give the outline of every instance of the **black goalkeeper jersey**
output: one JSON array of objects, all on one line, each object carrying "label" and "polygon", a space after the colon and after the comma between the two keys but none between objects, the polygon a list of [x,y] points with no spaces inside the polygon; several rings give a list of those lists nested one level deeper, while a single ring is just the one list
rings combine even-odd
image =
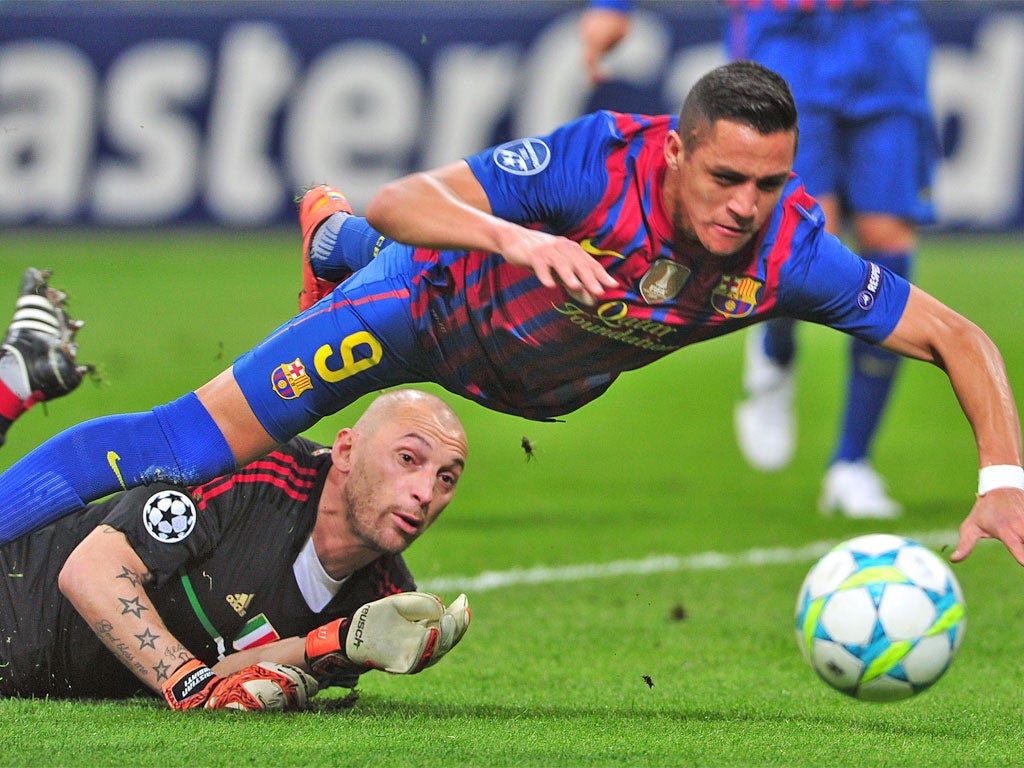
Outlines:
[{"label": "black goalkeeper jersey", "polygon": [[[154,577],[146,590],[170,631],[201,660],[211,665],[224,655],[280,638],[304,634],[322,624],[351,613],[366,602],[416,587],[401,555],[384,556],[350,576],[322,611],[314,612],[301,594],[293,567],[314,526],[319,499],[330,462],[330,450],[297,437],[264,458],[204,485],[186,489],[157,483],[127,491],[60,520],[0,548],[0,696],[121,697],[149,692],[107,649],[59,591],[56,579],[70,551],[101,522],[122,531]],[[354,686],[356,678],[336,681]]]}]

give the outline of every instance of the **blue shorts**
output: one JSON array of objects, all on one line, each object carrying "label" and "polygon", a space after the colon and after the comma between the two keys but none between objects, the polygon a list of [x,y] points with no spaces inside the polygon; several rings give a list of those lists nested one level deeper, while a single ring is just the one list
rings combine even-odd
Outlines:
[{"label": "blue shorts", "polygon": [[409,308],[413,285],[407,273],[383,255],[356,273],[331,294],[275,330],[270,336],[234,362],[233,373],[257,419],[275,440],[282,443],[366,394],[397,385],[431,380],[422,345]]},{"label": "blue shorts", "polygon": [[790,85],[800,114],[800,141],[795,167],[812,196],[836,195],[853,213],[887,213],[921,224],[935,221],[930,189],[940,151],[928,93],[928,74],[932,45],[931,36],[916,3],[895,1],[857,6],[847,4],[836,10],[773,10],[770,5],[755,11],[738,8],[730,17],[729,44],[731,58],[754,59],[782,75]]},{"label": "blue shorts", "polygon": [[849,210],[855,213],[880,213],[896,216],[918,224],[933,223],[936,217],[930,193],[936,147],[932,123],[912,115],[883,115],[855,122],[836,120],[834,114],[811,109],[800,113],[801,138],[794,168],[803,179],[808,192],[817,199],[829,194],[837,196]]}]

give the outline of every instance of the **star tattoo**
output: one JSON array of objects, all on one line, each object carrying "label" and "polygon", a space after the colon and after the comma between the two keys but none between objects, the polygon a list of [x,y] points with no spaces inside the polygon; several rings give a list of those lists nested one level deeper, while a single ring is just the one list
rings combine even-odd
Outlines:
[{"label": "star tattoo", "polygon": [[131,599],[118,598],[122,604],[122,615],[130,613],[141,619],[141,612],[149,609],[141,604],[139,596]]},{"label": "star tattoo", "polygon": [[155,641],[159,636],[152,633],[148,626],[142,634],[136,634],[135,636],[140,642],[139,650],[147,646],[155,650]]},{"label": "star tattoo", "polygon": [[127,567],[122,565],[122,572],[115,578],[122,579],[126,579],[133,586],[137,586],[140,582],[138,575],[132,570]]},{"label": "star tattoo", "polygon": [[161,661],[152,668],[155,673],[157,678],[157,682],[167,679],[169,674],[170,668],[164,661]]}]

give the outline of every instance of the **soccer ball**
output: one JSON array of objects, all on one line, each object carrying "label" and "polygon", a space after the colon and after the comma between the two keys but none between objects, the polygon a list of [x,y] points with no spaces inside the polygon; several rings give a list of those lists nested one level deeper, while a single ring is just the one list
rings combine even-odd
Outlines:
[{"label": "soccer ball", "polygon": [[935,683],[948,668],[962,640],[966,623],[964,598],[960,587],[950,568],[929,549],[916,542],[889,533],[855,537],[836,546],[814,565],[801,586],[796,607],[796,636],[805,659],[827,684],[854,698],[873,701],[893,701],[913,696]]}]

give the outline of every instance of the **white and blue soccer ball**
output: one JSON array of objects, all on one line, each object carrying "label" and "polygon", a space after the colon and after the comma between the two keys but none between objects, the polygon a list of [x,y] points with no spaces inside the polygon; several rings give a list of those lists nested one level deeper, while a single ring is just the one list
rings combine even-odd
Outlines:
[{"label": "white and blue soccer ball", "polygon": [[837,545],[814,565],[803,582],[796,605],[796,637],[806,661],[827,684],[854,698],[873,701],[892,701],[911,697],[935,683],[948,669],[962,641],[966,623],[964,598],[959,584],[947,564],[924,545],[893,534],[873,534],[854,538]]}]

